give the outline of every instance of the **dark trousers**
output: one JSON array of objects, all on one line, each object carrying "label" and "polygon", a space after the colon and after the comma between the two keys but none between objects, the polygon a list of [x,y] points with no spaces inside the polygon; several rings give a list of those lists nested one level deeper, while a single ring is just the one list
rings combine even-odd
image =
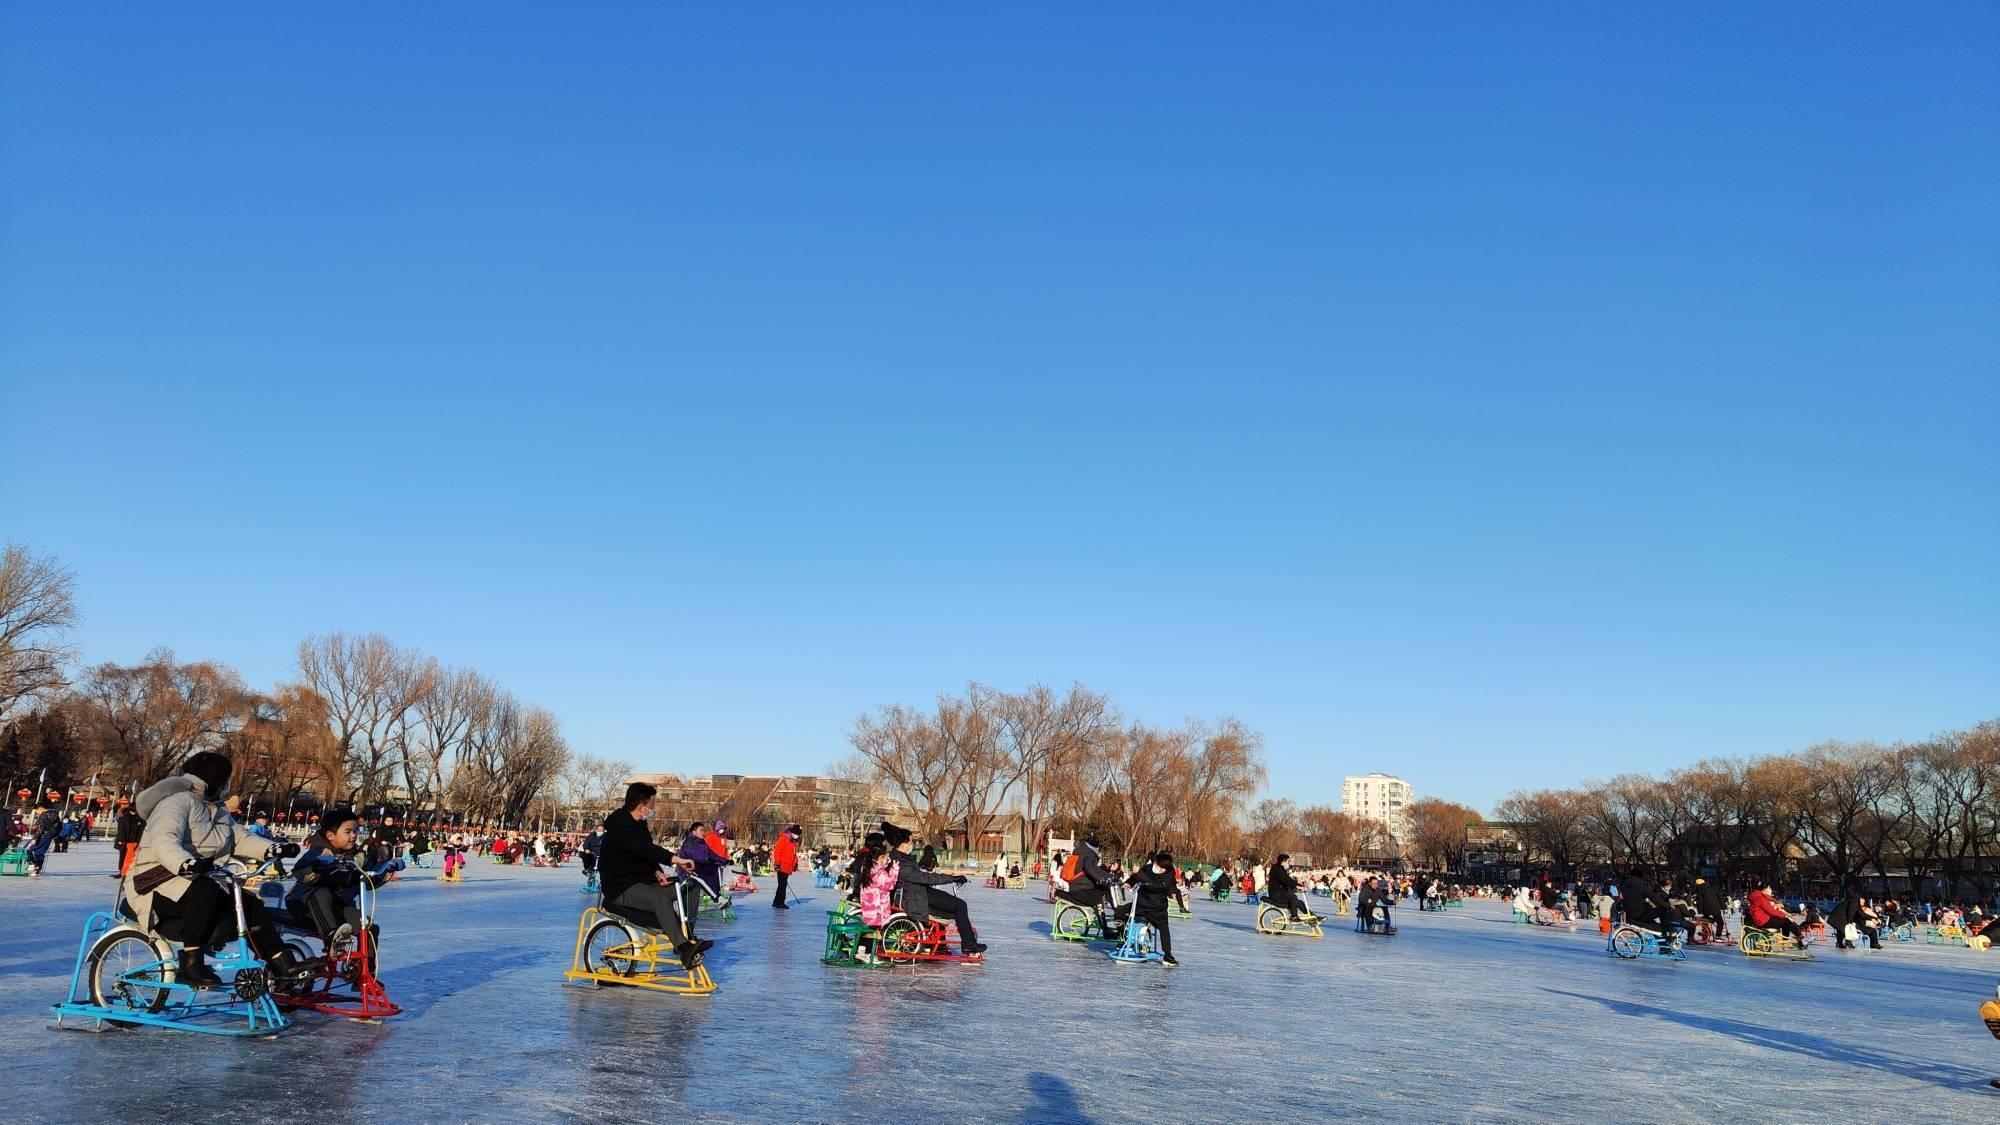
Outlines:
[{"label": "dark trousers", "polygon": [[1774,916],[1765,923],[1754,928],[1783,933],[1795,939],[1801,939],[1800,927],[1788,917]]},{"label": "dark trousers", "polygon": [[1141,909],[1138,914],[1139,920],[1155,929],[1157,933],[1160,951],[1166,959],[1173,959],[1167,911],[1163,907],[1157,910]]},{"label": "dark trousers", "polygon": [[[155,927],[161,935],[193,947],[218,948],[238,936],[232,896],[211,878],[196,878],[178,902],[157,894],[154,900]],[[246,895],[243,903],[250,944],[255,955],[267,959],[284,948],[275,927],[260,900]]]},{"label": "dark trousers", "polygon": [[1284,892],[1285,893],[1267,891],[1264,902],[1286,909],[1290,918],[1296,919],[1302,914],[1311,914],[1310,910],[1296,893]]},{"label": "dark trousers", "polygon": [[779,870],[776,875],[776,891],[774,901],[774,906],[783,907],[786,903],[788,889],[789,873]]},{"label": "dark trousers", "polygon": [[692,939],[693,919],[698,909],[698,901],[690,905],[690,894],[677,894],[677,886],[661,886],[657,884],[635,884],[619,894],[615,901],[617,905],[652,913],[657,920],[658,926],[676,948]]},{"label": "dark trousers", "polygon": [[1097,908],[1106,902],[1106,893],[1103,888],[1094,886],[1088,888],[1078,889],[1073,886],[1069,889],[1057,891],[1055,896],[1060,900],[1091,908]]},{"label": "dark trousers", "polygon": [[947,915],[956,927],[961,944],[976,943],[977,937],[971,922],[967,905],[962,899],[937,887],[911,887],[910,890],[923,892],[923,904],[927,909],[913,911],[917,895],[906,896],[903,901],[904,912],[914,920],[921,922],[927,920],[931,914]]}]

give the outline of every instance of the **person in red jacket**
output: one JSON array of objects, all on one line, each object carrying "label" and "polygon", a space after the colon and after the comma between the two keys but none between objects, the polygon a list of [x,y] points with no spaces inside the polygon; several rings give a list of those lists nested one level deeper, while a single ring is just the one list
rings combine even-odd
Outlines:
[{"label": "person in red jacket", "polygon": [[773,849],[772,858],[776,874],[776,893],[772,909],[787,910],[787,886],[790,875],[797,871],[798,863],[798,845],[802,831],[800,825],[792,824],[782,831]]},{"label": "person in red jacket", "polygon": [[1749,924],[1761,929],[1778,931],[1787,934],[1803,948],[1804,942],[1798,925],[1772,897],[1769,881],[1764,879],[1749,895],[1745,904],[1745,915]]}]

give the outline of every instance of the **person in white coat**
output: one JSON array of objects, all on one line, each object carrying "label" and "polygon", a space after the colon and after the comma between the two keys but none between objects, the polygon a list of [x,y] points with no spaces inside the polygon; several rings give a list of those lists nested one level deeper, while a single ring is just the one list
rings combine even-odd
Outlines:
[{"label": "person in white coat", "polygon": [[[229,757],[204,751],[189,758],[182,774],[164,779],[140,793],[133,805],[146,824],[122,888],[126,907],[142,929],[184,944],[175,979],[194,988],[213,988],[223,983],[205,961],[206,948],[222,944],[238,936],[235,908],[229,893],[208,875],[220,860],[237,859],[260,863],[274,852],[297,854],[295,845],[282,845],[243,830],[221,807],[233,766]],[[257,897],[244,898],[245,920],[251,947],[276,977],[289,977],[301,971]]]}]

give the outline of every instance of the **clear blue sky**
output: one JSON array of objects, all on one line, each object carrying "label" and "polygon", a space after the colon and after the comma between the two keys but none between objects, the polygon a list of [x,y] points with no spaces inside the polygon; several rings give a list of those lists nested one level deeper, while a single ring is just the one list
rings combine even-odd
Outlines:
[{"label": "clear blue sky", "polygon": [[1087,682],[1150,722],[1235,713],[1266,733],[1274,789],[1331,802],[1343,772],[1397,771],[1428,792],[1487,806],[1508,790],[1840,738],[1910,739],[2000,713],[2000,10],[1992,5],[1694,5],[1637,14],[1594,6],[796,5],[777,9],[441,3],[373,8],[10,5],[0,19],[0,531],[77,570],[89,660],[134,660],[159,643],[275,683],[307,631],[374,630],[485,672],[560,714],[576,746],[671,770],[813,771],[841,753],[854,714],[964,685]]}]

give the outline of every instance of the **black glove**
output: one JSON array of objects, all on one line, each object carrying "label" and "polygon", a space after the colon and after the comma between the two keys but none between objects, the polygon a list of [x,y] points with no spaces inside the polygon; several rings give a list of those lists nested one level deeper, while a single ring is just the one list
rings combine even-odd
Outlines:
[{"label": "black glove", "polygon": [[198,877],[208,874],[216,867],[212,858],[202,857],[184,863],[179,870],[180,875],[186,877]]},{"label": "black glove", "polygon": [[288,859],[297,857],[301,850],[297,843],[286,841],[277,848],[277,854],[282,858]]},{"label": "black glove", "polygon": [[965,885],[968,881],[968,877],[962,874],[953,877],[954,883],[961,886]]}]

